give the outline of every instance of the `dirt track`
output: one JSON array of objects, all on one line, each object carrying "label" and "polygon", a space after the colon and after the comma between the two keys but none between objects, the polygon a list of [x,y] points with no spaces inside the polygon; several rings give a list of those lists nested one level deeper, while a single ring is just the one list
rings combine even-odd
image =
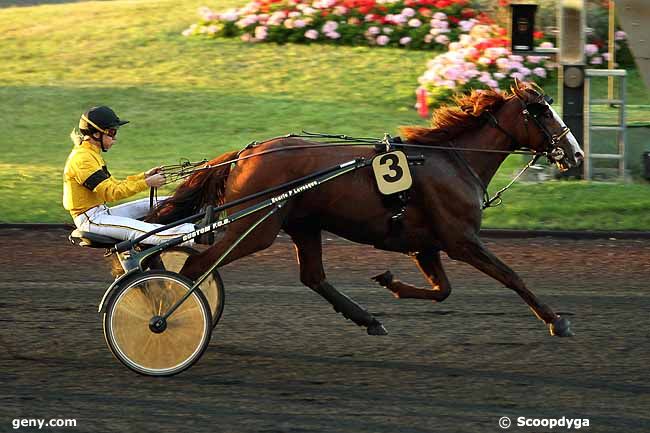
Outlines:
[{"label": "dirt track", "polygon": [[0,432],[11,431],[13,418],[75,418],[76,429],[52,428],[40,431],[131,432],[217,431],[222,432],[499,432],[498,418],[509,415],[514,424],[508,432],[568,431],[564,428],[516,428],[516,417],[590,419],[578,432],[650,432],[650,314],[650,245],[648,241],[523,239],[487,241],[489,247],[521,274],[536,294],[573,322],[576,338],[554,339],[515,294],[464,264],[444,260],[455,292],[442,304],[413,300],[396,300],[367,278],[390,268],[399,279],[422,285],[422,279],[408,258],[335,239],[325,245],[326,268],[331,283],[378,315],[391,335],[373,338],[333,311],[325,301],[299,283],[292,244],[281,238],[268,250],[223,268],[227,296],[225,313],[202,360],[187,372],[173,378],[153,379],[132,374],[113,358],[104,342],[97,305],[111,279],[101,252],[67,245],[65,230],[25,231],[0,229],[0,290]]}]

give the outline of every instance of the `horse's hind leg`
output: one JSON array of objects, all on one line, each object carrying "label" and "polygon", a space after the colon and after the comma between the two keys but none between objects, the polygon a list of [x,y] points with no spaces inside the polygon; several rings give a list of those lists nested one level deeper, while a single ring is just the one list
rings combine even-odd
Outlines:
[{"label": "horse's hind leg", "polygon": [[300,274],[301,282],[316,292],[333,305],[335,312],[341,312],[346,318],[351,320],[359,326],[365,326],[369,335],[384,335],[388,334],[383,326],[375,317],[346,295],[341,293],[326,281],[322,260],[322,248],[319,228],[302,228],[285,228],[286,232],[291,236],[296,248],[298,261],[300,266]]},{"label": "horse's hind leg", "polygon": [[392,273],[389,271],[371,278],[391,291],[396,298],[404,298],[427,299],[437,302],[441,302],[447,298],[451,292],[451,286],[442,266],[439,250],[419,252],[413,257],[416,264],[431,286],[431,289],[425,289],[416,287],[394,279]]},{"label": "horse's hind leg", "polygon": [[554,313],[550,307],[540,302],[537,298],[525,285],[522,279],[510,268],[487,249],[478,238],[475,238],[461,243],[457,243],[455,249],[448,251],[451,258],[463,261],[473,266],[479,270],[503,283],[507,287],[517,292],[522,299],[526,302],[537,317],[545,322],[549,326],[550,334],[564,337],[573,335],[570,326],[570,322]]}]

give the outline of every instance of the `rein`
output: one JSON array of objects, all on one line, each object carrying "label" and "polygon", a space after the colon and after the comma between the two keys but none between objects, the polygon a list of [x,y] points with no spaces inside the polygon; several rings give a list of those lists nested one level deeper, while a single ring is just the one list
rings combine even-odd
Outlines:
[{"label": "rein", "polygon": [[[236,163],[240,161],[281,151],[348,146],[373,146],[377,151],[388,150],[393,147],[420,149],[429,149],[450,151],[460,159],[473,177],[477,180],[484,192],[482,209],[497,206],[502,203],[501,194],[511,187],[520,176],[542,156],[551,157],[550,152],[535,152],[531,150],[496,150],[453,147],[453,139],[448,146],[423,145],[403,143],[400,137],[392,137],[386,133],[382,139],[365,137],[357,138],[345,135],[314,133],[302,130],[302,134],[289,134],[272,138],[261,142],[254,141],[250,143],[238,153],[236,158],[213,165],[209,164],[207,160],[192,162],[186,159],[181,160],[178,164],[163,166],[162,168],[166,178],[164,185],[184,179],[198,172]],[[490,198],[487,188],[482,181],[459,151],[474,152],[533,155],[532,159],[515,177],[507,186],[499,190],[494,196]],[[243,151],[251,149],[270,141],[286,138],[325,139],[334,139],[334,141],[323,141],[316,144],[289,146],[262,151],[251,155],[239,156]],[[153,187],[150,194],[150,204],[153,208],[155,192]],[[511,137],[499,124],[493,116],[496,127]]]}]

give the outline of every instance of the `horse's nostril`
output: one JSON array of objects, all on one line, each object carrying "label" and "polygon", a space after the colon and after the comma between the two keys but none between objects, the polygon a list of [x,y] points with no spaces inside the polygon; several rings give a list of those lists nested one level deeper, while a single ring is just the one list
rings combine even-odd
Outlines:
[{"label": "horse's nostril", "polygon": [[582,152],[576,152],[575,155],[575,160],[579,162],[584,160],[584,153]]}]

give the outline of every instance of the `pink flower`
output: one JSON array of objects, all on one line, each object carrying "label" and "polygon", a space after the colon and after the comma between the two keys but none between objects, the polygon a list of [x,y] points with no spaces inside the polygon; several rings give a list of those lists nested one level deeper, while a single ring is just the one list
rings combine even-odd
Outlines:
[{"label": "pink flower", "polygon": [[615,34],[615,40],[618,41],[625,40],[627,37],[626,33],[623,31],[616,31]]},{"label": "pink flower", "polygon": [[610,53],[608,52],[604,53],[603,52],[602,57],[605,59],[603,60],[609,61],[611,57]]},{"label": "pink flower", "polygon": [[598,56],[596,56],[591,59],[590,63],[594,65],[599,65],[603,63],[603,61],[602,57]]},{"label": "pink flower", "polygon": [[586,44],[584,48],[585,52],[586,55],[590,57],[598,53],[598,49],[597,45],[593,44]]},{"label": "pink flower", "polygon": [[338,23],[334,21],[328,21],[323,25],[322,29],[324,33],[327,33],[332,32],[338,29]]},{"label": "pink flower", "polygon": [[416,28],[420,27],[422,24],[422,23],[419,19],[415,18],[413,18],[407,22],[410,27]]},{"label": "pink flower", "polygon": [[378,35],[381,31],[378,27],[374,26],[368,28],[367,32],[371,35]]},{"label": "pink flower", "polygon": [[533,74],[541,78],[546,78],[547,74],[545,69],[541,67],[537,67],[532,70]]},{"label": "pink flower", "polygon": [[447,20],[447,16],[445,13],[441,12],[438,12],[434,14],[433,18],[437,20]]},{"label": "pink flower", "polygon": [[506,71],[510,69],[510,60],[507,59],[503,57],[499,58],[501,59],[497,59],[497,68],[506,70]]},{"label": "pink flower", "polygon": [[411,37],[405,36],[407,37],[402,37],[399,41],[400,44],[402,45],[406,45],[410,43],[412,39]]},{"label": "pink flower", "polygon": [[406,8],[402,10],[401,15],[402,15],[409,18],[415,16],[416,14],[415,10],[411,8]]},{"label": "pink flower", "polygon": [[541,48],[553,48],[554,46],[552,42],[542,42],[540,45]]},{"label": "pink flower", "polygon": [[459,26],[463,32],[469,32],[478,22],[477,20],[473,19],[469,20],[463,20],[459,22]]},{"label": "pink flower", "polygon": [[294,21],[294,27],[297,28],[302,28],[306,26],[306,22],[304,20],[298,19]]},{"label": "pink flower", "polygon": [[439,44],[445,45],[449,43],[449,39],[446,35],[442,34],[435,37],[435,41]]},{"label": "pink flower", "polygon": [[490,64],[491,64],[491,59],[490,59],[486,57],[481,57],[476,61],[480,64],[486,66]]},{"label": "pink flower", "polygon": [[305,32],[304,36],[308,39],[314,40],[318,39],[319,35],[318,31],[314,30],[315,29],[310,29]]},{"label": "pink flower", "polygon": [[336,31],[333,31],[326,33],[326,36],[330,38],[331,39],[336,39],[340,38],[341,35],[337,32]]},{"label": "pink flower", "polygon": [[333,11],[333,14],[339,16],[344,15],[346,14],[348,10],[346,7],[342,6],[336,6]]},{"label": "pink flower", "polygon": [[381,35],[377,37],[376,42],[378,45],[383,46],[389,43],[390,39],[388,36],[384,35]]}]

